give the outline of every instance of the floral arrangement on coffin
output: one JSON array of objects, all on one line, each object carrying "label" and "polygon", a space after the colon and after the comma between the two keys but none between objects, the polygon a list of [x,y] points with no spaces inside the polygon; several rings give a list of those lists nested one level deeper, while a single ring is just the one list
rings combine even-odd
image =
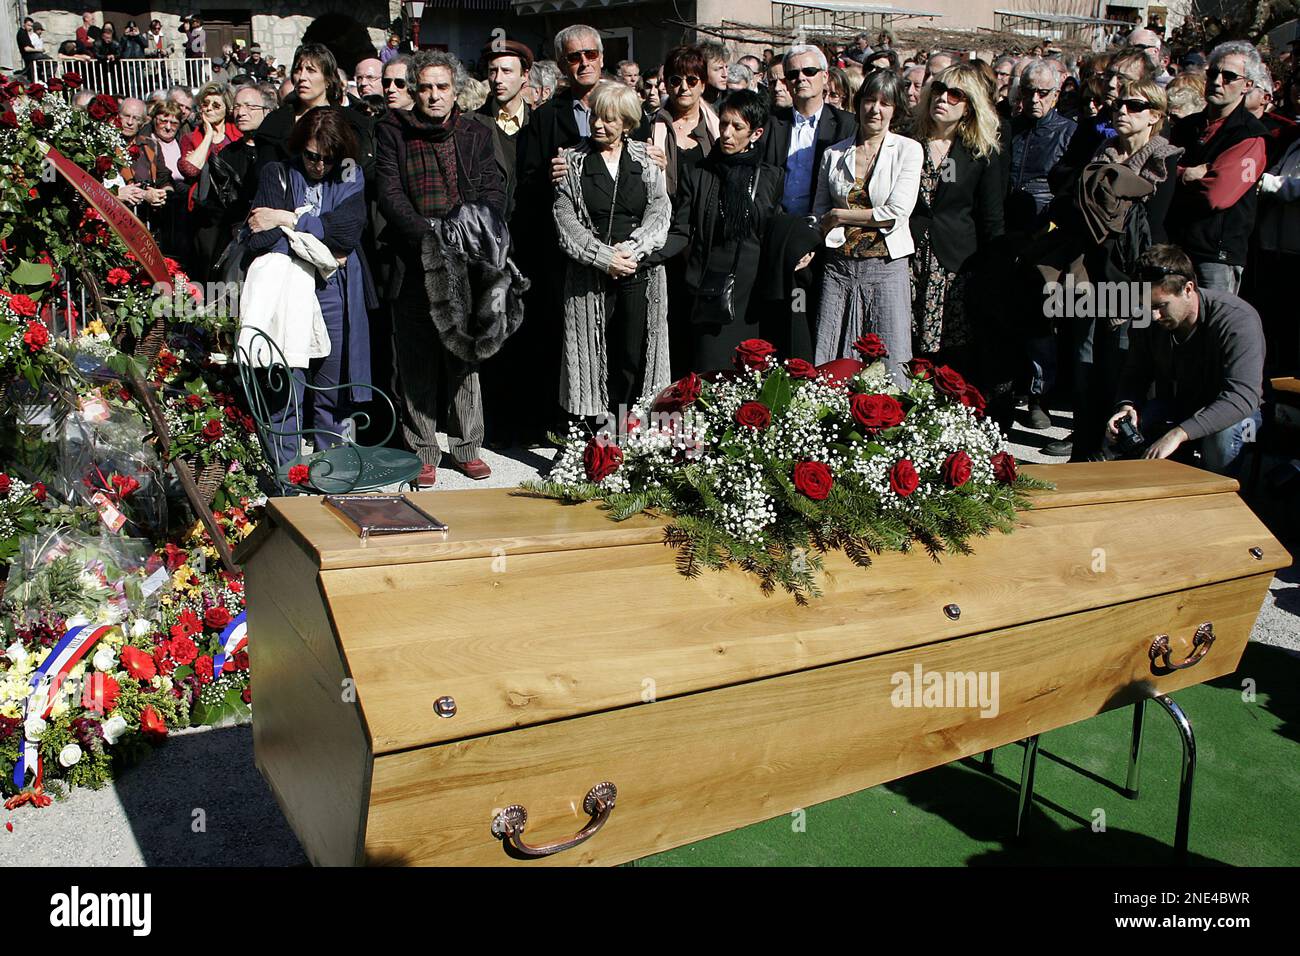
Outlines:
[{"label": "floral arrangement on coffin", "polygon": [[983,417],[984,398],[954,370],[918,359],[907,364],[907,388],[895,387],[880,338],[866,334],[854,346],[867,362],[842,359],[817,368],[799,358],[778,362],[772,344],[756,339],[743,342],[734,356],[735,370],[707,379],[693,373],[632,408],[614,436],[607,429],[592,437],[573,426],[547,479],[526,486],[542,494],[572,501],[601,499],[615,521],[649,510],[671,516],[664,542],[679,549],[679,569],[688,576],[734,564],[758,576],[766,593],[779,585],[801,602],[820,593],[816,576],[824,551],[841,548],[858,566],[869,566],[872,553],[907,550],[918,540],[934,557],[945,551],[968,553],[970,536],[1012,530],[1016,509],[1027,505],[1023,490],[1050,486],[1018,474],[1014,458],[1002,451],[998,426]]}]

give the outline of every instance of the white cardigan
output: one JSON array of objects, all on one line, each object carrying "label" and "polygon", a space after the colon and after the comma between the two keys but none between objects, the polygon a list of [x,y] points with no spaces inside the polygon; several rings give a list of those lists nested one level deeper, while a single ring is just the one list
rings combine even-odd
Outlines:
[{"label": "white cardigan", "polygon": [[[890,257],[895,259],[910,255],[915,251],[909,221],[918,197],[924,150],[918,141],[887,131],[866,189],[876,220],[893,220],[893,225],[882,230]],[[813,211],[818,220],[832,208],[848,208],[848,195],[856,183],[855,167],[857,146],[852,136],[827,148],[822,159]],[[826,236],[827,246],[836,247],[844,243],[844,227],[838,227]]]}]

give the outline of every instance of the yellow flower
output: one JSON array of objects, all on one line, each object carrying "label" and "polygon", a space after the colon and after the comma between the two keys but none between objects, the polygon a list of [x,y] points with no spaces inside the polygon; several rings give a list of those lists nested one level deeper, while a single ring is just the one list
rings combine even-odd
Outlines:
[{"label": "yellow flower", "polygon": [[95,319],[85,326],[86,332],[95,335],[106,335],[107,331],[103,323],[100,319]]},{"label": "yellow flower", "polygon": [[51,718],[57,719],[67,713],[70,708],[67,702],[61,697],[54,702],[51,708],[50,713]]},{"label": "yellow flower", "polygon": [[173,575],[172,582],[173,588],[180,590],[190,587],[190,578],[194,575],[187,563],[177,568]]},{"label": "yellow flower", "polygon": [[0,707],[0,716],[11,719],[15,719],[21,717],[21,712],[16,703],[9,702]]}]

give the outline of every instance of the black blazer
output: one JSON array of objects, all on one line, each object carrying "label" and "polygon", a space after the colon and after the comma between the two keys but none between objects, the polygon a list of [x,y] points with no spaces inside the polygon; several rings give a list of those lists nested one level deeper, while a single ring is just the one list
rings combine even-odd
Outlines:
[{"label": "black blazer", "polygon": [[641,167],[633,161],[625,148],[620,155],[618,181],[616,185],[599,153],[592,151],[585,158],[581,180],[582,197],[600,239],[610,245],[615,245],[628,239],[633,231],[641,226],[648,201],[648,194],[641,175]]},{"label": "black blazer", "polygon": [[[811,182],[813,196],[815,196],[818,177],[824,152],[830,145],[857,134],[857,118],[851,113],[826,104],[823,108],[816,132]],[[793,119],[793,107],[784,107],[773,110],[759,146],[764,150],[763,163],[786,169]]]},{"label": "black blazer", "polygon": [[934,253],[945,270],[956,273],[968,267],[977,250],[1004,233],[1004,190],[1003,163],[997,154],[978,160],[959,139],[951,148],[948,156],[952,164],[946,176],[942,170],[931,204],[920,197],[910,219],[913,238],[918,243],[929,234]]},{"label": "black blazer", "polygon": [[501,171],[506,185],[506,215],[508,219],[512,215],[514,206],[514,194],[517,181],[517,153],[518,142],[529,122],[532,114],[532,108],[525,103],[520,131],[513,136],[505,134],[496,123],[497,105],[494,97],[490,97],[483,106],[469,117],[487,127],[492,133],[493,149],[497,164]]}]

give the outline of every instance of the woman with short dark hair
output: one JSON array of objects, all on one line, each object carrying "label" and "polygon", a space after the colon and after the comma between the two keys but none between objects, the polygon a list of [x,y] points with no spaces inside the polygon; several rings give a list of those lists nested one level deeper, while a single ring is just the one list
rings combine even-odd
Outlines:
[{"label": "woman with short dark hair", "polygon": [[[293,159],[269,164],[263,169],[248,221],[250,250],[259,255],[273,252],[292,254],[286,230],[307,233],[325,245],[339,266],[326,281],[317,283],[317,298],[330,340],[330,355],[312,361],[308,375],[314,390],[305,390],[302,380],[296,380],[297,403],[308,420],[301,422],[290,421],[291,401],[273,415],[272,428],[276,431],[319,430],[312,436],[317,451],[337,444],[343,439],[343,425],[357,403],[369,400],[371,379],[368,310],[379,306],[360,244],[367,220],[364,174],[357,164],[359,148],[354,130],[340,107],[322,106],[307,111],[294,126],[287,147]],[[278,466],[283,467],[298,456],[296,439],[281,436],[277,441]],[[344,380],[355,384],[349,393],[340,392],[337,387]]]},{"label": "woman with short dark hair", "polygon": [[[288,142],[295,124],[312,109],[325,106],[341,106],[345,87],[334,54],[324,44],[309,42],[299,46],[295,52],[289,75],[293,83],[293,91],[284,99],[281,107],[267,116],[259,130],[258,141],[259,168],[270,162],[286,162],[292,157]],[[354,109],[344,107],[342,115],[350,124],[358,143],[357,161],[368,174],[372,170],[373,142],[369,118]]]}]

